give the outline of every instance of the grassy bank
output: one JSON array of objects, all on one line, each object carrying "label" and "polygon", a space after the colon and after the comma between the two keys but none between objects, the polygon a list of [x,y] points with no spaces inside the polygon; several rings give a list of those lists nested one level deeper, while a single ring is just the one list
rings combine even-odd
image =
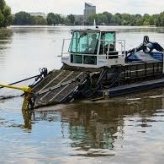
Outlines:
[{"label": "grassy bank", "polygon": [[7,28],[0,28],[0,38],[10,37],[12,34],[12,30]]}]

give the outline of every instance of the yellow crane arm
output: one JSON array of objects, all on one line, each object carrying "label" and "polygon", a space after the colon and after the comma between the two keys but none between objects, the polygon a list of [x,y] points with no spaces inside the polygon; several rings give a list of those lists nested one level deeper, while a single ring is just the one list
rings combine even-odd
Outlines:
[{"label": "yellow crane arm", "polygon": [[30,87],[26,86],[16,86],[5,84],[0,84],[1,87],[9,88],[13,89],[20,90],[27,93],[32,93],[32,89]]}]

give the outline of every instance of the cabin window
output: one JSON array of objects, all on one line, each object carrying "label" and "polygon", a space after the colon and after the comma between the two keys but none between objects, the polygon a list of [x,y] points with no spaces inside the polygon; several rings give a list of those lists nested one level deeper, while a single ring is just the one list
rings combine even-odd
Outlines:
[{"label": "cabin window", "polygon": [[77,32],[73,32],[73,35],[69,49],[69,51],[71,54],[71,62],[75,63],[90,64],[95,64],[97,63],[97,59],[96,54],[97,56],[97,50],[99,42],[99,36],[100,36],[99,32],[75,31]]},{"label": "cabin window", "polygon": [[77,31],[79,32],[74,32],[73,35],[70,46],[69,51],[70,52],[74,53],[91,54],[96,54],[97,52],[99,36],[99,33],[97,32],[85,32]]},{"label": "cabin window", "polygon": [[111,51],[115,51],[115,38],[116,40],[115,36],[115,32],[105,32],[101,34],[101,39],[100,50],[100,54],[105,54],[108,50]]}]

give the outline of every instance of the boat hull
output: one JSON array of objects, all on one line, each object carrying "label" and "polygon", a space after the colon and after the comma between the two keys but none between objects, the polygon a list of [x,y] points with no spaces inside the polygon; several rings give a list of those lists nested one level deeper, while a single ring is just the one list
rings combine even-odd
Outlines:
[{"label": "boat hull", "polygon": [[114,66],[110,68],[106,67],[102,67],[101,69],[94,69],[90,70],[81,68],[76,69],[72,68],[73,69],[68,69],[68,67],[64,67],[59,70],[54,70],[50,72],[47,76],[33,87],[34,94],[36,95],[34,108],[38,107],[57,104],[62,103],[67,103],[71,101],[82,99],[90,99],[103,96],[103,95],[107,95],[110,97],[132,93],[137,91],[141,91],[154,88],[160,87],[164,85],[163,68],[163,62],[152,61],[150,62],[134,62],[128,63],[123,66]]}]

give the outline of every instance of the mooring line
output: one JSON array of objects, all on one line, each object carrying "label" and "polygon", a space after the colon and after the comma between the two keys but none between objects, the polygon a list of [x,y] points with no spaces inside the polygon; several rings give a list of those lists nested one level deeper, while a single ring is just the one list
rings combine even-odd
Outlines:
[{"label": "mooring line", "polygon": [[[37,77],[41,75],[40,74],[38,75],[37,75],[27,78],[20,80],[9,84],[7,85],[12,85],[16,84],[29,80]],[[5,87],[0,87],[0,89],[4,88]]]}]

